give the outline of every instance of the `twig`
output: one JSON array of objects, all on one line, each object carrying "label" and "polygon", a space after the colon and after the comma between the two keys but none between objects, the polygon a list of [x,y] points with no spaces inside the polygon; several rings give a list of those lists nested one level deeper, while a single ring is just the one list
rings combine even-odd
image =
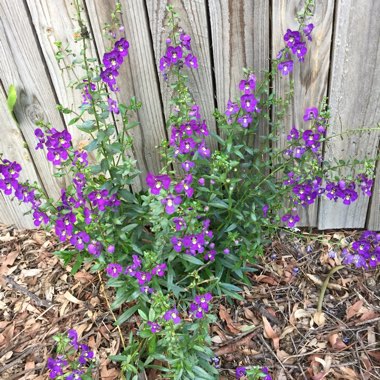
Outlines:
[{"label": "twig", "polygon": [[45,346],[40,344],[40,345],[35,346],[31,347],[25,351],[20,355],[9,363],[5,365],[0,368],[0,374],[9,368],[10,368],[16,363],[22,359],[26,356],[36,351],[42,346]]},{"label": "twig", "polygon": [[291,375],[281,361],[276,354],[272,349],[268,343],[267,343],[262,335],[259,335],[259,338],[261,341],[266,347],[278,362],[287,375],[287,378],[290,379],[294,380],[293,376]]},{"label": "twig", "polygon": [[35,302],[38,306],[51,307],[52,305],[53,304],[48,301],[44,300],[42,300],[37,296],[24,287],[15,282],[13,279],[8,276],[3,276],[4,280],[13,288],[18,291],[22,293],[28,297]]},{"label": "twig", "polygon": [[[100,289],[103,294],[107,304],[109,311],[110,311],[115,322],[116,323],[117,319],[111,307],[107,296],[105,290],[104,284],[102,280],[100,272],[98,270],[98,275],[100,283]],[[117,323],[116,326],[116,327],[119,333],[119,334],[124,351],[126,348],[125,342],[119,325]]]}]

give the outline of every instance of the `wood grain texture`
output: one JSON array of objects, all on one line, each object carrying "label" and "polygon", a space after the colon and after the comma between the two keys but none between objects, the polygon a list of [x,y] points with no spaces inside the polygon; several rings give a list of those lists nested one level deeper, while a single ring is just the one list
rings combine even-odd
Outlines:
[{"label": "wood grain texture", "polygon": [[[372,192],[372,198],[371,198],[367,215],[368,220],[367,221],[366,228],[370,230],[380,231],[380,162],[378,162],[376,171],[375,175],[376,175],[374,182],[374,186]],[[380,145],[378,151],[380,154]]]},{"label": "wood grain texture", "polygon": [[[166,51],[166,41],[169,32],[167,26],[168,14],[166,7],[169,3],[173,6],[175,10],[180,16],[180,25],[185,32],[191,36],[191,42],[193,53],[198,59],[199,68],[196,70],[187,70],[189,77],[189,86],[196,103],[200,105],[201,109],[201,116],[206,119],[208,127],[211,131],[216,131],[215,121],[212,115],[215,108],[210,49],[211,42],[209,38],[208,31],[206,4],[206,0],[174,0],[169,2],[168,0],[146,0],[152,36],[156,67],[158,72],[159,61]],[[170,100],[172,91],[166,82],[165,82],[161,73],[159,73],[163,106],[166,117],[168,117],[170,110]],[[208,140],[213,150],[216,146],[215,141]]]},{"label": "wood grain texture", "polygon": [[220,112],[224,110],[229,99],[232,99],[240,95],[238,85],[243,76],[243,67],[254,69],[259,81],[262,77],[262,71],[269,69],[269,49],[270,45],[269,32],[269,0],[265,0],[255,1],[245,0],[237,2],[230,0],[209,0],[209,6],[210,22],[213,42],[212,49],[214,64],[217,101],[217,105]]},{"label": "wood grain texture", "polygon": [[[312,33],[313,41],[307,44],[308,51],[304,62],[298,62],[298,58],[294,58],[294,70],[290,77],[279,75],[274,82],[275,94],[283,95],[290,90],[290,78],[294,79],[294,97],[283,123],[283,127],[278,132],[278,146],[283,149],[287,144],[286,137],[293,125],[299,128],[308,129],[308,125],[303,120],[304,110],[309,107],[318,106],[323,97],[327,95],[329,70],[334,8],[334,2],[327,0],[317,1],[314,17],[309,21],[314,24],[315,28]],[[295,19],[296,12],[302,10],[304,2],[299,0],[280,0],[273,3],[272,12],[272,38],[273,48],[272,55],[273,59],[285,45],[283,37],[287,29],[298,30],[298,25]],[[318,202],[306,209],[300,209],[301,225],[317,226]]]},{"label": "wood grain texture", "polygon": [[[157,148],[163,139],[166,139],[165,128],[160,96],[159,84],[157,80],[153,50],[150,41],[150,33],[148,20],[143,1],[142,0],[122,2],[122,23],[125,28],[125,36],[130,43],[129,54],[122,66],[118,80],[118,85],[122,91],[117,95],[119,101],[128,104],[130,98],[134,96],[143,103],[143,108],[137,113],[137,119],[141,124],[130,131],[134,144],[134,156],[142,173],[140,177],[140,182],[135,184],[134,190],[138,190],[145,186],[145,178],[148,171],[158,173],[161,167],[160,156]],[[99,55],[103,56],[104,52],[111,49],[110,43],[103,35],[102,28],[105,22],[110,22],[110,13],[115,7],[115,0],[101,0],[99,1],[86,1],[87,8]]]},{"label": "wood grain texture", "polygon": [[[0,134],[3,138],[0,139],[0,152],[3,153],[3,158],[11,161],[15,161],[21,165],[22,169],[19,180],[23,182],[29,179],[31,183],[36,182],[40,187],[41,184],[33,164],[31,156],[21,132],[15,121],[7,108],[6,101],[6,95],[0,86]],[[34,228],[32,215],[22,215],[31,209],[26,204],[20,204],[16,198],[13,202],[10,196],[5,195],[0,190],[0,222],[11,225],[13,224],[20,228]]]},{"label": "wood grain texture", "polygon": [[[380,43],[380,2],[376,0],[369,1],[365,0],[352,1],[348,0],[339,0],[337,4],[337,12],[333,52],[330,91],[329,96],[332,113],[331,126],[328,133],[335,134],[359,128],[374,128],[380,119]],[[358,200],[349,207],[341,204],[335,204],[324,200],[320,205],[318,227],[322,229],[331,228],[361,228],[365,227],[368,203],[368,197],[360,195]],[[327,145],[325,153],[325,160],[338,159],[362,159],[366,157],[375,157],[378,149],[380,132],[376,132],[346,135],[341,138],[335,138]],[[373,212],[376,213],[376,204],[375,206]],[[372,216],[372,220],[377,217]]]},{"label": "wood grain texture", "polygon": [[[49,75],[55,90],[59,103],[76,111],[82,103],[82,96],[80,91],[72,88],[68,88],[68,84],[75,81],[86,73],[78,64],[74,73],[70,70],[61,70],[60,66],[68,65],[72,64],[73,57],[65,58],[59,65],[55,57],[58,48],[53,44],[58,41],[61,41],[64,47],[69,46],[77,58],[80,56],[81,44],[74,42],[74,31],[78,30],[78,25],[76,19],[76,9],[71,0],[57,0],[53,1],[45,0],[27,0],[27,2],[34,28],[36,32],[43,57],[46,63]],[[76,148],[80,145],[84,145],[86,141],[89,141],[89,135],[82,132],[74,126],[68,126],[68,122],[73,118],[73,115],[63,114],[68,130],[72,136],[73,147]],[[94,47],[90,45],[88,51],[89,56],[96,56]]]},{"label": "wood grain texture", "polygon": [[64,182],[52,176],[54,169],[50,162],[48,162],[44,151],[34,149],[37,140],[34,135],[35,122],[39,120],[49,121],[57,130],[62,130],[64,126],[62,119],[55,107],[56,103],[54,93],[41,55],[39,46],[34,34],[33,28],[30,22],[27,10],[22,0],[0,2],[0,76],[4,88],[8,88],[12,83],[16,87],[18,98],[14,111],[24,138],[29,147],[33,161],[42,180],[43,184],[49,195],[55,198],[60,195],[60,187],[64,186]]}]

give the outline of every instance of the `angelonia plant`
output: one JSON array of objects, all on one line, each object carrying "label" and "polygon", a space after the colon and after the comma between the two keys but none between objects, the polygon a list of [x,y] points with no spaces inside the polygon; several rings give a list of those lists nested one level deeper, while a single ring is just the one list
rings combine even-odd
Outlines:
[{"label": "angelonia plant", "polygon": [[[239,284],[250,284],[247,273],[254,271],[251,265],[264,251],[265,245],[279,228],[294,228],[300,220],[299,210],[308,207],[322,197],[348,206],[362,196],[371,196],[375,160],[323,162],[322,147],[331,137],[325,137],[330,122],[326,98],[320,105],[310,105],[304,112],[303,125],[293,126],[289,132],[285,149],[279,147],[277,133],[293,91],[282,98],[272,92],[271,83],[277,75],[290,75],[296,58],[302,62],[312,39],[313,24],[307,21],[312,14],[313,2],[308,0],[298,15],[299,30],[286,30],[284,45],[270,71],[261,73],[261,81],[252,69],[244,69],[237,99],[230,99],[225,109],[214,113],[220,135],[211,132],[190,90],[188,75],[199,66],[190,35],[181,28],[178,14],[168,5],[168,32],[165,51],[158,63],[158,69],[172,91],[170,115],[167,120],[169,140],[161,142],[162,168],[158,173],[149,172],[145,178],[146,188],[139,192],[132,192],[131,187],[139,173],[136,161],[130,156],[135,147],[128,131],[138,125],[135,114],[143,105],[133,97],[128,104],[118,103],[118,78],[120,68],[129,57],[129,45],[120,22],[120,3],[112,14],[112,22],[104,28],[111,46],[99,62],[87,55],[91,36],[82,18],[81,4],[75,0],[79,29],[74,41],[81,46],[80,58],[58,41],[56,57],[62,70],[82,71],[77,81],[70,84],[82,94],[82,102],[78,108],[57,107],[63,114],[72,116],[68,126],[88,134],[90,142],[76,148],[68,130],[58,131],[46,121],[39,121],[35,133],[37,146],[56,169],[56,175],[69,181],[58,200],[51,199],[34,184],[19,181],[20,165],[0,156],[0,191],[30,205],[35,225],[53,229],[61,242],[70,242],[72,249],[56,252],[67,263],[71,262],[74,274],[85,261],[93,263],[91,270],[107,276],[107,286],[116,290],[111,306],[118,318],[114,321],[121,335],[122,351],[110,358],[120,363],[125,379],[137,379],[140,372],[154,367],[166,379],[218,379],[220,361],[211,350],[210,324],[216,321],[214,304],[224,299],[242,299]],[[363,267],[379,265],[379,233],[366,232],[345,251],[345,261]],[[48,366],[51,378],[84,379],[87,373],[83,367],[70,365],[68,359],[61,350],[56,359],[51,359]],[[267,367],[237,367],[236,379],[271,379]],[[69,330],[70,344],[80,359],[84,351],[93,358],[77,341],[75,333]],[[357,175],[342,176],[342,171],[354,165]],[[267,125],[271,132],[265,136],[258,133],[261,125]],[[69,367],[72,372],[67,377],[63,369]],[[211,150],[211,140],[219,147]]]}]

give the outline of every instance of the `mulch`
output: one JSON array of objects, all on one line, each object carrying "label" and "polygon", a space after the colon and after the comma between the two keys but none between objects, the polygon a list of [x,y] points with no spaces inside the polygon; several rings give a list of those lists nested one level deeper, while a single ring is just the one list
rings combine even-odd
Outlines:
[{"label": "mulch", "polygon": [[[253,265],[258,270],[250,275],[251,285],[241,284],[243,300],[219,299],[213,306],[219,318],[211,328],[213,350],[220,360],[221,379],[233,379],[236,366],[267,366],[274,380],[323,379],[380,379],[380,297],[379,270],[365,271],[347,267],[339,270],[331,276],[323,301],[323,314],[316,311],[323,281],[331,270],[341,264],[338,247],[349,243],[355,237],[356,231],[332,231],[317,235],[304,232],[302,237],[285,231],[278,236],[267,249],[266,255]],[[86,342],[95,351],[98,359],[94,379],[122,379],[119,366],[107,358],[120,352],[121,344],[119,333],[114,324],[114,318],[106,303],[112,301],[112,289],[106,289],[102,278],[85,267],[74,276],[70,274],[71,268],[62,264],[52,252],[66,248],[53,235],[41,230],[20,230],[0,224],[0,379],[48,379],[47,358],[54,355],[55,343],[52,337],[59,332],[63,333],[72,327],[78,331],[81,341]],[[141,321],[132,318],[120,327],[126,340],[130,331],[135,329]],[[157,379],[157,374],[141,374],[141,379]]]}]

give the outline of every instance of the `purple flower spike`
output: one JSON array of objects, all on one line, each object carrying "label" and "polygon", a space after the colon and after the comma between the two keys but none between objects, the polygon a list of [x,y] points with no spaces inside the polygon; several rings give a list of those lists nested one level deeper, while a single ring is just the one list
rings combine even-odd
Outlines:
[{"label": "purple flower spike", "polygon": [[156,275],[160,277],[163,277],[165,274],[166,268],[167,270],[167,264],[166,266],[165,262],[154,267],[151,272],[152,275]]},{"label": "purple flower spike", "polygon": [[303,31],[306,37],[307,37],[309,41],[312,41],[311,32],[313,31],[314,27],[315,26],[311,23],[307,25],[303,28]]},{"label": "purple flower spike", "polygon": [[252,121],[252,117],[249,115],[247,114],[242,116],[237,119],[238,123],[244,128],[247,128]]},{"label": "purple flower spike", "polygon": [[181,322],[181,318],[179,317],[179,313],[177,309],[175,308],[168,310],[164,315],[164,319],[167,321],[173,320],[174,324],[178,324]]},{"label": "purple flower spike", "polygon": [[116,114],[119,114],[120,111],[119,110],[117,101],[110,98],[108,98],[108,109],[111,113],[112,112]]},{"label": "purple flower spike", "polygon": [[249,94],[255,90],[256,84],[256,78],[254,77],[250,78],[252,79],[246,80],[241,80],[239,84],[239,89],[245,93],[243,94]]},{"label": "purple flower spike", "polygon": [[78,350],[79,347],[78,342],[78,336],[76,330],[72,329],[71,328],[68,332],[68,338],[70,339],[70,343],[72,347],[76,350]]},{"label": "purple flower spike", "polygon": [[122,38],[115,42],[114,48],[119,54],[119,55],[123,57],[123,58],[128,55],[129,43],[125,38]]},{"label": "purple flower spike", "polygon": [[194,190],[195,189],[191,188],[191,184],[193,180],[193,178],[191,174],[190,174],[186,176],[185,179],[178,183],[174,188],[174,189],[177,193],[181,193],[184,191],[187,197],[190,198],[193,196]]},{"label": "purple flower spike", "polygon": [[151,194],[155,195],[159,195],[162,189],[168,190],[170,186],[171,180],[169,176],[167,175],[161,175],[155,176],[151,173],[148,173],[146,178],[146,182],[150,189]]},{"label": "purple flower spike", "polygon": [[73,235],[70,239],[71,244],[73,244],[77,250],[83,250],[85,247],[85,243],[87,243],[90,241],[90,237],[89,236],[86,232],[82,231]]},{"label": "purple flower spike", "polygon": [[296,223],[300,221],[300,217],[297,215],[286,214],[280,219],[284,222],[287,222],[288,227],[292,228],[294,227]]},{"label": "purple flower spike", "polygon": [[289,136],[288,134],[287,139],[288,141],[293,140],[297,140],[299,137],[299,132],[298,130],[294,125],[290,131]]},{"label": "purple flower spike", "polygon": [[103,63],[106,68],[110,68],[114,70],[118,70],[123,61],[123,57],[121,55],[117,50],[113,50],[104,54],[103,59]]},{"label": "purple flower spike", "polygon": [[282,74],[286,76],[287,75],[293,71],[293,61],[291,60],[287,60],[289,61],[284,61],[279,63],[278,65],[278,69]]},{"label": "purple flower spike", "polygon": [[166,53],[167,58],[169,58],[170,62],[174,64],[176,64],[182,57],[183,52],[181,46],[173,47],[174,46],[169,46]]},{"label": "purple flower spike", "polygon": [[292,52],[294,55],[295,53],[298,58],[300,62],[304,61],[304,56],[306,55],[307,51],[306,43],[302,42],[299,42],[292,47]]},{"label": "purple flower spike", "polygon": [[289,29],[287,29],[287,31],[285,35],[284,36],[284,40],[289,48],[292,48],[293,46],[301,41],[301,36],[299,32],[297,31],[293,31]]}]

